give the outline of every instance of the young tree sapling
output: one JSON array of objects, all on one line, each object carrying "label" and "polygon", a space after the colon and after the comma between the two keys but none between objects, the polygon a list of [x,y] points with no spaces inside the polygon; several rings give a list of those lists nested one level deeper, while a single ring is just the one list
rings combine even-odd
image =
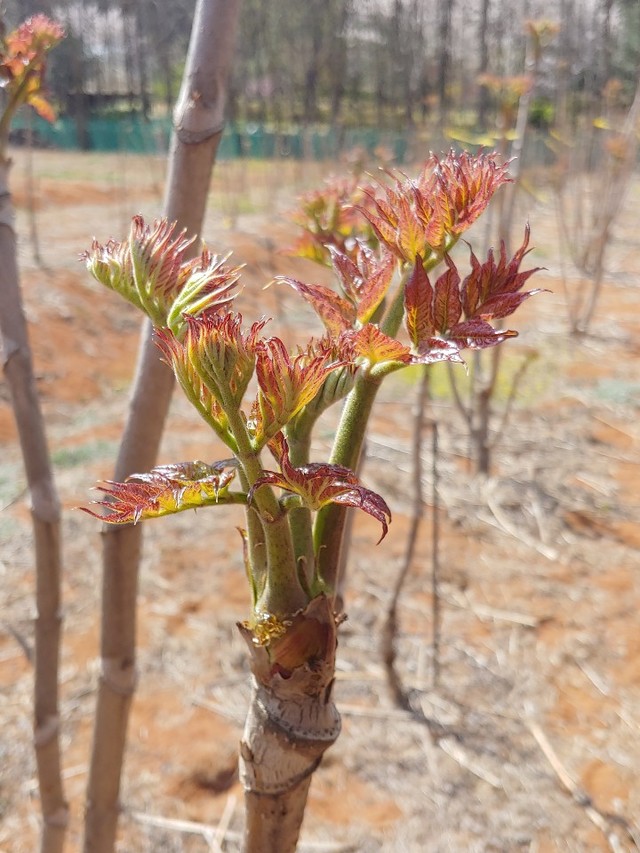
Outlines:
[{"label": "young tree sapling", "polygon": [[62,558],[60,524],[60,507],[34,373],[26,321],[22,303],[17,259],[13,204],[9,184],[11,161],[8,151],[10,129],[17,110],[27,104],[46,120],[54,121],[55,113],[45,94],[44,85],[47,54],[64,36],[62,26],[43,15],[34,15],[9,34],[0,28],[0,84],[4,97],[0,121],[0,332],[4,373],[10,389],[30,494],[36,569],[35,668],[34,685],[34,738],[43,822],[41,853],[55,853],[62,850],[68,821],[68,809],[62,784],[59,724],[58,680],[61,625],[61,588]]},{"label": "young tree sapling", "polygon": [[[99,486],[106,496],[87,512],[111,524],[128,524],[189,509],[228,504],[242,504],[247,514],[242,540],[252,606],[249,618],[238,627],[250,651],[253,693],[240,750],[241,777],[246,793],[245,851],[295,851],[312,774],[340,731],[340,718],[332,697],[338,627],[343,617],[335,611],[336,584],[347,508],[361,509],[379,522],[383,539],[392,517],[385,499],[362,484],[355,472],[377,391],[387,376],[410,365],[462,361],[461,350],[496,346],[518,333],[490,325],[512,314],[534,291],[522,291],[533,270],[519,271],[528,247],[529,231],[513,257],[479,259],[471,252],[469,273],[463,278],[449,252],[460,236],[482,214],[496,190],[508,180],[506,167],[493,156],[450,153],[440,159],[432,155],[414,180],[399,174],[369,193],[359,211],[376,235],[377,250],[356,239],[329,251],[339,290],[282,276],[277,280],[293,288],[319,314],[326,334],[290,352],[280,337],[269,335],[263,319],[247,327],[233,307],[241,270],[206,250],[197,259],[185,260],[185,239],[164,220],[149,225],[135,216],[127,240],[94,244],[84,257],[92,276],[145,312],[154,325],[157,345],[191,403],[229,450],[229,458],[217,463],[191,462],[165,466]],[[342,412],[329,461],[311,462],[309,448],[314,425],[323,411],[342,400]],[[257,393],[247,400],[251,377],[256,377]],[[429,274],[440,264],[445,268],[434,281]]]}]

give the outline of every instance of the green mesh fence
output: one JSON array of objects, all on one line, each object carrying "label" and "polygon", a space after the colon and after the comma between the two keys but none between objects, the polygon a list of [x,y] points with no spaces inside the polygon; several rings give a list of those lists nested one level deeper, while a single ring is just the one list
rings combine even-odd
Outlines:
[{"label": "green mesh fence", "polygon": [[[337,131],[330,129],[318,129],[277,131],[258,124],[249,123],[241,126],[230,125],[225,128],[218,151],[218,159],[252,158],[259,159],[289,158],[321,160],[334,158],[341,152],[363,147],[370,155],[380,149],[386,149],[398,163],[404,162],[408,147],[408,139],[404,134],[368,129],[354,129]],[[13,138],[18,143],[24,140],[30,124],[34,145],[65,150],[88,150],[106,152],[126,151],[135,153],[162,154],[167,152],[171,133],[171,120],[167,118],[145,120],[139,116],[95,117],[81,123],[69,118],[59,118],[53,125],[37,117],[17,116],[13,126]]]}]

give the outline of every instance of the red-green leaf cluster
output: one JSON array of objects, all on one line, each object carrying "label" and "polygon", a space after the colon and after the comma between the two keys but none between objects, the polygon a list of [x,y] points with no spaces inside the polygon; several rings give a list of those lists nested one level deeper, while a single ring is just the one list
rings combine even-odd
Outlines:
[{"label": "red-green leaf cluster", "polygon": [[256,348],[256,374],[259,387],[258,397],[252,412],[252,420],[256,441],[260,446],[276,434],[316,397],[328,375],[348,362],[336,357],[335,342],[323,338],[317,346],[312,343],[304,350],[292,357],[282,341],[276,337],[260,340]]},{"label": "red-green leaf cluster", "polygon": [[188,357],[184,343],[180,340],[167,328],[155,330],[154,337],[155,341],[175,375],[187,398],[197,411],[227,445],[233,446],[233,439],[229,432],[227,417],[217,398],[210,390],[202,379],[195,365]]},{"label": "red-green leaf cluster", "polygon": [[[338,289],[281,277],[314,308],[325,326],[327,336],[291,353],[280,338],[264,336],[265,320],[243,329],[241,315],[230,310],[238,289],[240,269],[227,266],[226,259],[206,253],[190,259],[191,241],[162,219],[150,227],[139,217],[134,218],[128,240],[94,245],[84,260],[97,280],[120,293],[148,314],[154,323],[156,340],[190,401],[238,459],[210,466],[198,463],[161,467],[122,483],[107,482],[101,486],[106,499],[96,502],[104,521],[126,523],[217,503],[254,503],[259,512],[249,512],[247,559],[256,601],[263,592],[279,596],[287,584],[265,583],[272,570],[299,579],[298,554],[313,564],[308,571],[323,573],[322,559],[334,546],[323,508],[330,504],[360,508],[378,521],[385,536],[391,516],[384,499],[361,484],[352,469],[337,464],[308,462],[311,431],[318,415],[329,405],[352,391],[338,434],[333,457],[350,465],[359,452],[361,435],[377,385],[386,374],[410,364],[461,361],[461,349],[491,347],[517,333],[492,326],[512,314],[534,291],[523,290],[534,270],[519,270],[529,245],[528,228],[521,246],[510,259],[504,245],[481,261],[471,252],[469,274],[461,275],[448,250],[477,218],[506,178],[506,168],[491,155],[450,154],[441,159],[432,156],[415,181],[400,175],[376,194],[369,188],[357,215],[369,222],[381,244],[375,248],[358,238],[354,208],[344,200],[355,191],[352,183],[309,201],[314,246],[332,263]],[[260,457],[266,444],[274,453],[278,471],[265,470]],[[254,375],[258,390],[248,413],[242,408]],[[237,466],[243,491],[228,491]],[[314,531],[303,507],[320,513]],[[404,313],[406,336],[397,337]],[[275,612],[294,604],[276,601]],[[283,430],[291,442],[293,465]],[[442,261],[438,276],[431,272]]]},{"label": "red-green leaf cluster", "polygon": [[358,243],[356,253],[352,257],[334,248],[330,249],[331,261],[343,295],[338,294],[330,288],[320,285],[305,284],[291,277],[281,276],[275,280],[288,284],[295,290],[313,307],[330,335],[337,336],[349,329],[357,328],[371,319],[387,294],[395,272],[395,260],[387,251],[378,255],[365,245]]},{"label": "red-green leaf cluster", "polygon": [[385,334],[376,326],[376,325],[368,324],[352,335],[351,343],[355,357],[363,359],[369,367],[386,362],[394,362],[406,364],[411,363],[411,354],[410,349],[399,341]]},{"label": "red-green leaf cluster", "polygon": [[460,154],[450,151],[444,158],[430,157],[416,181],[402,175],[395,175],[393,185],[383,188],[379,196],[369,192],[370,207],[361,207],[362,214],[367,218],[381,243],[403,262],[413,263],[417,254],[425,261],[434,255],[441,256],[446,250],[484,211],[498,188],[507,181],[507,164],[500,164],[494,155],[473,156],[465,152]]},{"label": "red-green leaf cluster", "polygon": [[493,251],[489,251],[487,259],[483,264],[471,252],[471,273],[462,281],[453,260],[446,256],[447,268],[432,285],[421,259],[417,257],[405,288],[405,317],[407,332],[416,351],[423,352],[440,347],[443,341],[448,343],[452,353],[463,347],[484,348],[493,346],[518,333],[511,330],[495,329],[489,321],[502,319],[513,313],[524,300],[539,291],[522,292],[523,285],[538,268],[520,272],[520,264],[527,253],[530,232],[527,227],[522,245],[510,260],[507,259],[505,245],[501,244],[500,257],[496,264]]},{"label": "red-green leaf cluster", "polygon": [[194,258],[185,257],[195,238],[186,239],[184,231],[176,233],[176,224],[163,219],[157,220],[150,227],[140,215],[133,218],[128,240],[120,242],[112,240],[103,245],[94,240],[91,250],[81,256],[94,278],[104,285],[116,291],[148,315],[157,327],[169,326],[177,333],[182,329],[185,316],[196,316],[228,309],[237,294],[240,269],[226,266],[226,258],[215,255],[206,250]]},{"label": "red-green leaf cluster", "polygon": [[156,467],[147,474],[134,474],[123,483],[108,481],[99,487],[108,499],[92,502],[103,509],[101,514],[86,508],[81,508],[87,513],[106,522],[114,524],[136,523],[143,519],[154,518],[218,503],[229,502],[228,487],[236,472],[236,463],[233,459],[219,462],[211,465],[198,461]]},{"label": "red-green leaf cluster", "polygon": [[300,200],[300,209],[292,215],[292,221],[303,229],[303,234],[286,253],[291,256],[302,257],[327,265],[330,261],[329,248],[334,248],[346,255],[353,257],[357,254],[357,242],[363,242],[373,247],[378,243],[372,228],[359,209],[369,205],[367,189],[359,186],[357,179],[353,178],[332,178],[327,181],[323,189],[306,194]]},{"label": "red-green leaf cluster", "polygon": [[213,313],[195,317],[186,316],[184,336],[178,337],[168,328],[156,331],[156,341],[189,399],[229,446],[233,446],[233,438],[228,429],[228,408],[239,411],[247,388],[255,368],[258,345],[265,321],[255,322],[246,332],[242,328],[242,315],[229,312],[225,314]]},{"label": "red-green leaf cluster", "polygon": [[3,39],[0,45],[0,85],[7,93],[9,100],[6,108],[14,111],[19,105],[26,104],[32,106],[41,117],[48,121],[55,121],[55,113],[52,106],[43,95],[43,89],[46,64],[46,54],[66,35],[61,25],[41,13],[29,18]]},{"label": "red-green leaf cluster", "polygon": [[280,472],[266,471],[254,484],[248,495],[250,503],[256,491],[263,486],[268,485],[278,487],[298,495],[305,506],[315,511],[330,503],[335,503],[360,509],[378,520],[382,527],[382,539],[387,533],[391,515],[389,508],[383,498],[376,493],[362,486],[353,471],[342,466],[325,463],[310,463],[297,467],[292,466],[289,457],[288,445],[282,433],[278,433],[272,440],[269,445],[280,466]]}]

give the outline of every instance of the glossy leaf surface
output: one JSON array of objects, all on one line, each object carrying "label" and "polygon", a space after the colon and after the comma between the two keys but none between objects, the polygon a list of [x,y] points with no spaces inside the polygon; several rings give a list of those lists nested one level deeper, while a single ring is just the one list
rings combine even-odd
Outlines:
[{"label": "glossy leaf surface", "polygon": [[255,483],[248,496],[250,502],[256,490],[265,485],[275,486],[298,495],[306,507],[316,510],[332,502],[361,509],[379,521],[382,527],[382,539],[387,534],[391,513],[384,499],[376,493],[363,487],[354,473],[346,467],[324,463],[311,463],[298,467],[293,467],[290,462],[287,441],[280,432],[269,445],[280,465],[280,472],[265,471],[263,476]]},{"label": "glossy leaf surface", "polygon": [[95,506],[101,507],[103,512],[99,513],[83,507],[83,511],[108,523],[115,524],[136,523],[140,520],[159,517],[201,507],[229,502],[228,487],[236,472],[236,460],[226,460],[210,465],[199,461],[155,467],[149,474],[135,474],[123,483],[107,481],[98,488],[109,497],[105,500],[93,502]]}]

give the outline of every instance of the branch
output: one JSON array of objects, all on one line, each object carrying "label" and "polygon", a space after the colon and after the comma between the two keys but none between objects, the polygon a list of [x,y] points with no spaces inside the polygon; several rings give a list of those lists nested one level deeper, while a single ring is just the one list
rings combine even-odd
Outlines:
[{"label": "branch", "polygon": [[[102,674],[100,679],[88,789],[84,847],[85,853],[110,853],[114,848],[117,824],[120,777],[124,753],[128,715],[136,680],[135,653],[137,581],[141,547],[141,527],[109,528],[103,538],[103,595],[101,644]],[[198,234],[202,226],[215,156],[221,136],[226,83],[230,67],[239,10],[239,0],[198,0],[182,88],[174,118],[174,129],[164,207],[164,216],[191,234]],[[155,464],[173,389],[173,375],[161,361],[151,337],[151,324],[146,320],[142,326],[140,351],[129,414],[116,464],[114,480],[121,481],[134,472],[148,470]],[[112,677],[112,673],[118,673],[117,684]]]}]

